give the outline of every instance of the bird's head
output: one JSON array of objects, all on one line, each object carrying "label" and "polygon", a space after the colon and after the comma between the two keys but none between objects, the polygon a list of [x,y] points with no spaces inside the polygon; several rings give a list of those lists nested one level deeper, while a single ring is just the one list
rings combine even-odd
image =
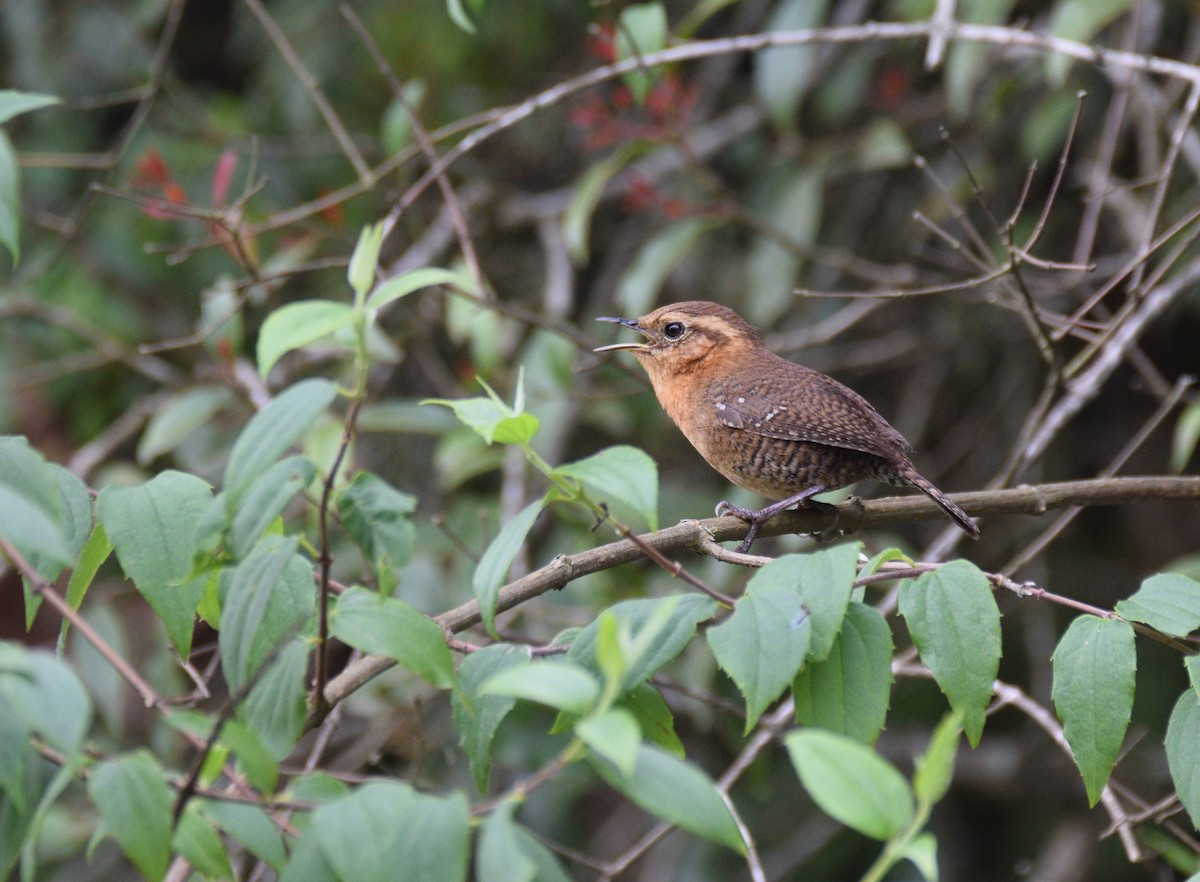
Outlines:
[{"label": "bird's head", "polygon": [[597,320],[618,323],[639,332],[647,339],[643,341],[612,344],[596,348],[596,352],[628,350],[633,352],[653,380],[722,364],[736,365],[739,355],[760,347],[761,343],[754,329],[732,310],[719,304],[705,301],[690,301],[664,306],[638,319],[603,317]]}]

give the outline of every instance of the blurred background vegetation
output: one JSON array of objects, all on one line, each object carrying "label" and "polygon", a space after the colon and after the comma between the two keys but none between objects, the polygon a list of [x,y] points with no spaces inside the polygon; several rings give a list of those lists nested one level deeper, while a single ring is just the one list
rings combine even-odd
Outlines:
[{"label": "blurred background vegetation", "polygon": [[[705,515],[730,491],[670,425],[631,360],[590,353],[615,337],[596,316],[636,316],[670,300],[715,299],[745,314],[775,350],[835,376],[864,395],[915,445],[920,469],[947,491],[1099,476],[1119,458],[1124,475],[1193,469],[1198,399],[1179,379],[1200,367],[1200,256],[1195,247],[1200,145],[1194,125],[1200,18],[1187,0],[960,0],[953,17],[1180,61],[1179,75],[957,39],[928,67],[929,39],[873,39],[868,21],[924,22],[935,12],[933,0],[801,0],[667,3],[664,43],[805,28],[859,28],[843,41],[712,55],[570,90],[571,79],[615,60],[631,27],[653,42],[654,21],[621,18],[622,4],[553,0],[530,4],[353,0],[349,17],[336,2],[205,0],[7,0],[0,8],[0,66],[6,86],[62,99],[5,125],[20,159],[20,262],[0,255],[0,432],[22,435],[97,488],[177,468],[217,482],[232,438],[266,396],[307,374],[343,371],[345,348],[335,338],[285,358],[263,385],[252,370],[256,328],[274,307],[305,298],[348,298],[344,267],[362,225],[388,215],[383,272],[440,264],[480,273],[489,291],[482,302],[439,289],[414,294],[385,316],[353,459],[417,498],[415,549],[398,594],[429,613],[469,600],[473,564],[497,528],[546,489],[517,453],[490,446],[421,399],[478,395],[477,376],[509,398],[521,367],[544,458],[559,463],[619,442],[644,447],[661,468],[661,524]],[[1099,810],[1089,812],[1075,767],[1025,715],[998,713],[979,749],[962,755],[955,789],[935,816],[945,879],[1172,879],[1170,858],[1130,865]],[[1193,508],[1149,503],[1087,510],[1042,544],[1048,519],[992,518],[969,556],[984,567],[1105,608],[1131,593],[1144,576],[1170,567],[1200,572],[1200,521]],[[348,700],[326,766],[469,786],[444,696],[387,675]],[[856,879],[871,856],[805,799],[781,751],[741,784],[736,794],[774,879]],[[522,819],[548,838],[602,859],[623,851],[647,826],[643,815],[575,768],[529,798]],[[1116,772],[1134,807],[1171,792],[1160,747],[1170,703],[1187,682],[1174,654],[1144,644],[1129,752]],[[700,650],[673,665],[667,693],[690,756],[717,774],[739,750],[741,724],[721,703],[735,693]],[[589,577],[502,620],[502,628],[541,643],[616,600],[673,590],[661,571],[627,567]],[[168,694],[185,687],[161,633],[112,564],[84,613]],[[1052,605],[1005,597],[1004,677],[1049,704],[1049,654],[1069,615]],[[101,745],[167,744],[164,728],[102,666],[80,667],[103,713]],[[745,871],[732,855],[676,835],[633,866],[622,879],[730,879]],[[904,764],[943,709],[932,683],[900,680],[880,750]],[[522,707],[499,734],[493,787],[538,767],[549,755],[545,715]],[[116,850],[103,845],[90,865],[79,853],[92,820],[56,814],[48,879],[120,878]],[[540,523],[514,573],[603,541],[587,518],[566,513]],[[1134,338],[1040,447],[1030,442],[1114,334],[1135,326]],[[0,583],[0,637],[52,643],[59,625],[45,612],[26,635],[17,576],[6,570]],[[928,557],[953,553],[939,523],[863,538]],[[439,153],[467,144],[440,185],[412,188],[431,167],[404,106],[409,105]],[[1195,849],[1194,829],[1150,824],[1141,828],[1147,854]],[[744,574],[705,558],[688,565],[718,588],[741,584]],[[317,463],[329,463],[342,427],[332,420],[306,442]],[[502,114],[539,94],[546,97],[512,126]],[[764,551],[807,547],[795,537],[764,542]],[[334,574],[360,565],[347,545]]]}]

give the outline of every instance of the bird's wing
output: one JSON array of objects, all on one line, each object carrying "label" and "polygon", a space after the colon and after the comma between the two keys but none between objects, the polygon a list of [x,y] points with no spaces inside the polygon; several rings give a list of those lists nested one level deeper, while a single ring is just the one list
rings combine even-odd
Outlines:
[{"label": "bird's wing", "polygon": [[837,381],[821,373],[781,359],[747,383],[745,372],[739,372],[736,378],[717,380],[709,386],[709,402],[721,422],[728,427],[772,438],[810,442],[860,451],[890,460],[912,451],[911,445],[862,397]]}]

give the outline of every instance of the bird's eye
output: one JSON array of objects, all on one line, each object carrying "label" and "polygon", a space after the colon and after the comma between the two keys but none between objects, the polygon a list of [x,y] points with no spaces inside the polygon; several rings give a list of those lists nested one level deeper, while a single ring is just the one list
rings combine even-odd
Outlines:
[{"label": "bird's eye", "polygon": [[685,329],[684,323],[679,321],[673,321],[666,324],[663,329],[663,334],[666,339],[671,340],[676,340],[681,337]]}]

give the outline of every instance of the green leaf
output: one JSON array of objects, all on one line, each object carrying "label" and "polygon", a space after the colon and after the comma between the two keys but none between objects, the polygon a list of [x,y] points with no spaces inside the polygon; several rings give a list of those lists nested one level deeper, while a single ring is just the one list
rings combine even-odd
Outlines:
[{"label": "green leaf", "polygon": [[61,568],[71,563],[70,549],[59,524],[33,501],[21,495],[10,487],[0,484],[0,536],[9,541],[28,559],[38,555]]},{"label": "green leaf", "polygon": [[327,300],[303,300],[286,304],[268,315],[259,332],[257,347],[257,358],[259,374],[265,378],[281,357],[292,351],[309,345],[353,324],[356,319],[355,308],[349,304]]},{"label": "green leaf", "polygon": [[[798,108],[812,82],[815,57],[819,47],[808,45],[766,49],[754,55],[754,97],[764,107],[773,124],[778,128],[790,131],[796,129]],[[775,6],[764,30],[772,32],[798,30],[820,27],[825,21],[828,0],[784,0]]]},{"label": "green leaf", "polygon": [[278,882],[346,882],[338,876],[321,849],[316,834],[310,831],[294,843],[289,859],[279,876]]},{"label": "green leaf", "polygon": [[1173,709],[1168,725],[1165,742],[1168,766],[1179,800],[1190,816],[1193,826],[1200,830],[1200,700],[1192,690],[1184,690]]},{"label": "green leaf", "polygon": [[624,775],[611,763],[595,754],[590,755],[592,765],[611,786],[623,793],[641,808],[690,832],[744,854],[745,846],[732,814],[713,782],[699,767],[656,748],[644,744],[639,746],[633,775]]},{"label": "green leaf", "polygon": [[[619,627],[626,630],[633,640],[644,644],[636,656],[628,659],[620,692],[625,693],[644,681],[676,657],[690,642],[695,633],[697,624],[712,617],[718,609],[717,603],[707,597],[695,593],[673,597],[622,601],[610,607],[605,613],[615,618]],[[567,654],[567,659],[599,674],[600,669],[596,655],[600,624],[599,617],[576,635]],[[671,605],[670,613],[649,641],[639,641],[648,625],[658,617],[667,605]]]},{"label": "green leaf", "polygon": [[292,386],[278,395],[248,422],[233,445],[224,474],[224,490],[230,512],[234,512],[242,495],[300,436],[331,404],[337,394],[336,385],[322,379],[307,379]]},{"label": "green leaf", "polygon": [[495,635],[495,619],[498,594],[510,568],[543,506],[543,500],[538,500],[527,506],[504,526],[488,546],[476,567],[472,580],[472,589],[479,604],[482,621],[489,634]]},{"label": "green leaf", "polygon": [[392,99],[384,113],[381,125],[380,140],[384,152],[389,156],[398,153],[412,141],[412,115],[418,111],[424,100],[426,92],[426,83],[420,79],[413,79],[404,83],[400,90],[400,94]]},{"label": "green leaf", "polygon": [[161,768],[155,759],[146,753],[136,753],[117,760],[96,763],[88,778],[88,792],[106,829],[115,839],[130,860],[148,880],[159,880],[165,874],[171,854],[171,824],[173,799]]},{"label": "green leaf", "polygon": [[220,735],[220,741],[230,749],[237,758],[251,786],[265,794],[274,793],[279,777],[279,767],[274,757],[254,731],[237,720],[229,720],[223,726]]},{"label": "green leaf", "polygon": [[571,713],[584,714],[591,709],[600,693],[599,683],[593,675],[583,667],[568,662],[555,660],[537,662],[505,668],[490,678],[479,691],[486,696],[505,696],[533,701]]},{"label": "green leaf", "polygon": [[407,785],[391,781],[375,781],[361,786],[348,797],[322,806],[313,813],[312,828],[324,855],[341,879],[357,882],[395,882],[400,867],[404,878],[426,882],[465,882],[467,875],[468,841],[468,805],[461,793],[445,798],[419,794]]},{"label": "green leaf", "polygon": [[598,716],[585,717],[576,724],[575,732],[589,749],[609,762],[626,778],[634,774],[641,738],[641,732],[636,718],[630,711],[620,708],[613,708]]},{"label": "green leaf", "polygon": [[972,746],[977,746],[984,725],[986,708],[991,698],[1001,655],[1000,614],[986,577],[973,564],[959,559],[900,587],[899,608],[923,662],[931,671],[952,707],[962,713],[964,729]]},{"label": "green leaf", "polygon": [[926,882],[938,882],[937,845],[936,838],[930,833],[924,832],[911,839],[903,850],[901,856],[913,864]]},{"label": "green leaf", "polygon": [[793,685],[797,721],[844,735],[869,745],[874,743],[883,728],[890,699],[893,643],[890,628],[881,614],[874,607],[852,602],[847,609],[843,628],[826,659],[807,665],[798,675]]},{"label": "green leaf", "polygon": [[589,257],[589,241],[591,220],[609,182],[634,158],[644,150],[644,146],[634,141],[629,141],[617,147],[610,155],[588,167],[575,185],[574,193],[563,216],[562,227],[564,240],[569,253],[576,265],[585,265]]},{"label": "green leaf", "polygon": [[458,666],[458,688],[453,691],[451,700],[455,725],[460,734],[461,744],[467,755],[474,779],[481,793],[487,793],[492,741],[500,724],[515,705],[516,699],[508,696],[482,694],[482,688],[496,674],[510,667],[529,664],[529,650],[502,644],[495,644],[481,649],[467,656]]},{"label": "green leaf", "polygon": [[[50,746],[68,756],[72,756],[81,750],[93,717],[91,700],[75,672],[63,661],[50,653],[17,649],[10,664],[0,655],[0,706],[26,729],[40,735]],[[8,645],[0,643],[0,650]]]},{"label": "green leaf", "polygon": [[230,520],[229,529],[230,549],[235,559],[243,559],[267,529],[283,512],[294,497],[310,484],[316,472],[315,466],[306,457],[297,455],[278,461],[249,486],[238,502]]},{"label": "green leaf", "polygon": [[451,270],[435,267],[428,267],[412,270],[390,278],[376,289],[367,300],[367,308],[377,310],[420,289],[437,285],[445,285],[470,293],[476,293],[476,284],[469,274],[460,270]]},{"label": "green leaf", "polygon": [[181,656],[186,658],[190,650],[195,613],[203,586],[202,580],[188,580],[192,573],[196,526],[211,502],[211,490],[205,482],[195,476],[175,471],[165,471],[138,487],[108,486],[101,492],[97,505],[97,515],[111,541],[122,568],[161,619]]},{"label": "green leaf", "polygon": [[729,675],[745,698],[747,715],[744,730],[750,732],[766,708],[779,697],[792,681],[808,656],[812,637],[812,623],[802,600],[797,574],[803,565],[799,555],[789,555],[771,562],[758,571],[749,582],[732,615],[728,620],[708,630],[707,639],[719,666]]},{"label": "green leaf", "polygon": [[1113,769],[1130,720],[1135,690],[1136,650],[1133,630],[1127,621],[1084,615],[1075,619],[1060,641],[1053,655],[1053,679],[1052,698],[1086,787],[1090,805],[1096,804]]},{"label": "green leaf", "polygon": [[10,253],[14,266],[19,262],[20,254],[20,169],[17,155],[6,133],[0,129],[0,242]]},{"label": "green leaf", "polygon": [[170,397],[157,408],[151,417],[137,447],[136,459],[139,464],[146,465],[159,456],[174,450],[195,431],[212,420],[214,415],[232,404],[234,397],[230,388],[223,386],[200,386]]},{"label": "green leaf", "polygon": [[861,543],[853,542],[802,555],[789,556],[789,565],[795,568],[794,577],[799,585],[801,597],[809,613],[812,635],[809,657],[816,660],[823,660],[828,656],[842,628],[856,575],[856,569]]},{"label": "green leaf", "polygon": [[225,832],[244,846],[253,855],[266,863],[278,872],[282,869],[287,859],[281,833],[262,808],[256,805],[215,800],[202,802],[203,813],[216,822]]},{"label": "green leaf", "polygon": [[273,661],[258,675],[258,679],[247,697],[238,708],[238,717],[257,737],[273,758],[280,761],[295,749],[297,741],[303,732],[306,718],[306,696],[309,647],[306,641],[300,638],[293,638],[278,651]]},{"label": "green leaf", "polygon": [[1200,582],[1185,575],[1177,573],[1165,573],[1152,576],[1144,581],[1138,591],[1129,598],[1118,602],[1115,610],[1126,619],[1143,623],[1171,636],[1184,637],[1200,628]]},{"label": "green leaf", "polygon": [[62,103],[59,98],[51,94],[26,92],[9,89],[0,89],[0,126],[19,115]]},{"label": "green leaf", "polygon": [[936,728],[924,753],[915,760],[913,787],[918,802],[925,806],[932,806],[941,800],[949,790],[953,774],[959,737],[962,730],[960,715],[955,711],[944,716]]},{"label": "green leaf", "polygon": [[[784,231],[790,241],[802,247],[813,245],[820,231],[828,170],[823,163],[810,160],[779,171],[769,190],[769,201],[763,212],[765,223],[772,229]],[[774,322],[793,307],[795,300],[794,290],[802,259],[795,248],[790,248],[776,238],[759,235],[753,242],[746,264],[747,287],[755,293],[746,306],[746,319],[755,325],[764,326]]]},{"label": "green leaf", "polygon": [[654,235],[644,243],[618,281],[616,301],[627,315],[641,315],[647,313],[656,301],[670,273],[691,249],[701,234],[712,228],[712,222],[697,217],[689,217],[672,223]]},{"label": "green leaf", "polygon": [[532,414],[520,413],[497,399],[485,397],[455,400],[439,399],[427,399],[421,403],[449,407],[461,422],[475,431],[489,445],[495,442],[503,444],[525,444],[536,435],[539,425],[537,419]]},{"label": "green leaf", "polygon": [[[466,0],[446,0],[447,12],[452,21],[465,32],[471,35],[475,35],[477,31],[475,25],[466,9]],[[483,0],[476,0],[473,4],[477,10],[483,6]]]},{"label": "green leaf", "polygon": [[[1055,6],[1049,24],[1048,32],[1050,36],[1087,43],[1102,29],[1131,8],[1132,0],[1063,0]],[[1047,76],[1053,86],[1060,86],[1074,60],[1065,55],[1051,54],[1046,57]]]},{"label": "green leaf", "polygon": [[57,465],[50,463],[22,437],[0,436],[0,536],[11,542],[44,578],[52,582],[83,545],[90,525],[90,500],[80,480]]},{"label": "green leaf", "polygon": [[652,531],[658,530],[658,473],[656,463],[642,450],[627,445],[617,445],[603,450],[589,457],[557,467],[553,474],[576,479],[595,495],[598,502],[614,501],[627,505],[643,518]]},{"label": "green leaf", "polygon": [[476,870],[479,882],[569,882],[569,877],[565,873],[552,853],[512,818],[516,802],[507,799],[494,809],[483,822],[476,862]]},{"label": "green leaf", "polygon": [[804,786],[817,804],[825,813],[862,834],[881,841],[889,840],[906,827],[914,815],[913,794],[907,782],[895,767],[863,744],[833,733],[812,729],[790,732],[784,739],[793,764]]},{"label": "green leaf", "polygon": [[[80,554],[68,582],[66,598],[72,609],[78,610],[101,565],[106,561],[113,551],[113,547],[101,522],[96,522],[91,534]],[[69,627],[69,621],[64,618],[59,640],[61,646]]]},{"label": "green leaf", "polygon": [[348,645],[367,653],[387,656],[440,689],[449,687],[454,681],[453,659],[442,631],[432,620],[396,598],[381,596],[364,588],[354,587],[342,594],[333,612],[331,626],[332,634]]},{"label": "green leaf", "polygon": [[675,730],[673,716],[669,707],[658,690],[648,683],[642,682],[623,697],[618,704],[633,713],[646,740],[680,759],[685,758],[685,749]]},{"label": "green leaf", "polygon": [[[616,55],[618,61],[659,51],[665,47],[668,33],[666,10],[660,2],[630,4],[620,11],[616,32]],[[658,77],[657,69],[639,69],[624,75],[623,80],[639,105],[643,102]]]},{"label": "green leaf", "polygon": [[1200,443],[1200,402],[1194,402],[1184,408],[1176,425],[1172,438],[1170,461],[1170,470],[1174,473],[1181,474]]},{"label": "green leaf", "polygon": [[197,804],[190,804],[182,815],[172,837],[172,846],[196,871],[211,879],[234,879],[233,871],[225,847],[213,826],[200,812]]},{"label": "green leaf", "polygon": [[1192,689],[1196,692],[1199,699],[1200,697],[1200,655],[1190,655],[1184,657],[1183,661],[1188,674]]},{"label": "green leaf", "polygon": [[221,616],[219,642],[223,674],[231,689],[237,691],[246,685],[281,642],[295,635],[312,614],[316,590],[311,564],[297,553],[299,540],[295,537],[268,536],[262,540],[240,564],[222,573],[221,586]]},{"label": "green leaf", "polygon": [[373,285],[384,234],[384,223],[380,221],[366,226],[361,231],[348,266],[347,279],[356,296],[355,300],[356,304],[362,302]]},{"label": "green leaf", "polygon": [[410,517],[416,507],[416,497],[395,489],[382,479],[372,473],[360,471],[338,496],[338,511],[343,526],[375,571],[381,592],[386,592],[396,585],[399,571],[407,565],[411,558],[415,531]]}]

